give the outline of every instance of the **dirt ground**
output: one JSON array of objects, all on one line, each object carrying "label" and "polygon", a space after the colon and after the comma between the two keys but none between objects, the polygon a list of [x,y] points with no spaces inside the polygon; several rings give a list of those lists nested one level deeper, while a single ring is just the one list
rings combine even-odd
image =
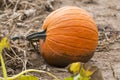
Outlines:
[{"label": "dirt ground", "polygon": [[[94,56],[93,57],[90,61],[91,62],[99,67],[102,72],[102,73],[104,80],[120,80],[120,0],[1,0],[0,3],[0,37],[7,35],[12,31],[11,36],[21,36],[19,35],[25,36],[33,32],[39,31],[40,28],[46,16],[53,11],[61,7],[66,6],[77,6],[82,8],[88,11],[93,17],[98,27],[99,33],[99,43]],[[29,68],[40,69],[47,71],[49,71],[59,77],[61,80],[69,75],[69,73],[64,70],[57,68],[51,66],[46,63],[42,57],[29,43],[29,42],[22,39],[12,42],[11,42],[11,51],[4,51],[4,55],[8,72],[9,76],[19,73],[21,71]],[[39,74],[41,80],[51,80],[53,79],[47,76],[48,75],[41,74],[40,76]],[[35,43],[35,47],[38,47]]]}]

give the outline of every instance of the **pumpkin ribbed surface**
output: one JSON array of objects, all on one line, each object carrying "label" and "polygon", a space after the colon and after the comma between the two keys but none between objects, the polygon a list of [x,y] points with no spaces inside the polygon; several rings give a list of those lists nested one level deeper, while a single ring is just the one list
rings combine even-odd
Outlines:
[{"label": "pumpkin ribbed surface", "polygon": [[46,38],[42,43],[40,39],[40,50],[43,56],[48,63],[55,66],[59,66],[60,67],[65,66],[73,62],[77,61],[86,62],[92,57],[97,45],[98,39],[98,31],[95,23],[92,17],[84,10],[80,8],[76,7],[68,6],[69,7],[64,7],[56,10],[51,13],[51,14],[47,16],[43,24],[42,29],[46,30]]}]

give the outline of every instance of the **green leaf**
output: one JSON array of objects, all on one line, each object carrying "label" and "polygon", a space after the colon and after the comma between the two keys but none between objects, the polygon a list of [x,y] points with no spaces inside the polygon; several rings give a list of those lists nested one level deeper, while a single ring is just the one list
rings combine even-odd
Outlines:
[{"label": "green leaf", "polygon": [[8,41],[7,37],[6,37],[2,38],[2,40],[0,42],[0,50],[1,52],[4,48],[8,48],[9,50],[10,46],[10,45]]},{"label": "green leaf", "polygon": [[73,77],[71,75],[70,77],[64,78],[64,80],[73,80]]},{"label": "green leaf", "polygon": [[82,77],[78,80],[90,80],[90,78],[88,77]]},{"label": "green leaf", "polygon": [[80,75],[83,77],[86,76],[86,70],[82,67],[80,71]]},{"label": "green leaf", "polygon": [[79,62],[77,62],[70,64],[70,65],[68,69],[71,74],[72,72],[72,76],[64,79],[65,80],[90,80],[90,76],[94,74],[93,73],[97,70],[97,67],[95,66],[87,66],[87,68],[85,68],[85,64],[83,64]]},{"label": "green leaf", "polygon": [[90,76],[94,74],[95,72],[95,70],[96,72],[98,68],[96,67],[98,66],[91,66],[87,68],[86,71],[86,76]]},{"label": "green leaf", "polygon": [[76,74],[80,72],[81,64],[80,62],[77,62],[70,64],[69,68],[69,72],[73,73],[71,74]]},{"label": "green leaf", "polygon": [[88,76],[90,76],[95,72],[89,71],[87,69],[86,74],[86,76],[90,77]]},{"label": "green leaf", "polygon": [[74,80],[80,80],[80,76],[81,78],[80,74],[78,74],[74,76],[73,79]]},{"label": "green leaf", "polygon": [[64,78],[64,80],[80,80],[80,76],[81,78],[80,74],[76,74],[78,75],[69,76],[71,77]]},{"label": "green leaf", "polygon": [[[39,80],[39,78],[35,76],[29,75],[22,75],[16,79],[13,80]],[[8,80],[12,80],[14,79],[10,79]]]},{"label": "green leaf", "polygon": [[86,76],[88,75],[88,71],[86,71],[82,66],[80,73],[80,79],[78,80],[90,80],[90,76]]}]

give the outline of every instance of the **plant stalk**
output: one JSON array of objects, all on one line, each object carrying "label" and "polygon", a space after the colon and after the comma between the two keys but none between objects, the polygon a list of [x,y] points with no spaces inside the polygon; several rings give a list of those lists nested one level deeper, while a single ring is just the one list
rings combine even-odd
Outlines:
[{"label": "plant stalk", "polygon": [[44,31],[36,32],[26,36],[26,40],[31,41],[39,41],[39,39],[41,39],[45,40],[46,36],[46,30],[42,30]]},{"label": "plant stalk", "polygon": [[28,69],[28,70],[23,71],[20,73],[14,76],[10,77],[8,77],[8,80],[11,79],[15,79],[24,74],[30,72],[36,72],[41,73],[45,73],[52,77],[56,80],[59,80],[56,76],[50,73],[45,71],[32,69]]},{"label": "plant stalk", "polygon": [[2,54],[2,49],[0,52],[0,59],[2,67],[3,75],[5,80],[9,80],[7,78],[7,73],[4,61]]}]

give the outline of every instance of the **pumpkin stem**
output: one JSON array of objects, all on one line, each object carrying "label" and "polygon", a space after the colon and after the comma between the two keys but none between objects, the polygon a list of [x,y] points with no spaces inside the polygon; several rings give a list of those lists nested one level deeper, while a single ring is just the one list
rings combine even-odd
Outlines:
[{"label": "pumpkin stem", "polygon": [[40,32],[36,32],[31,34],[27,36],[26,35],[26,40],[31,41],[39,41],[39,39],[44,39],[45,41],[46,35],[46,30],[44,30]]}]

